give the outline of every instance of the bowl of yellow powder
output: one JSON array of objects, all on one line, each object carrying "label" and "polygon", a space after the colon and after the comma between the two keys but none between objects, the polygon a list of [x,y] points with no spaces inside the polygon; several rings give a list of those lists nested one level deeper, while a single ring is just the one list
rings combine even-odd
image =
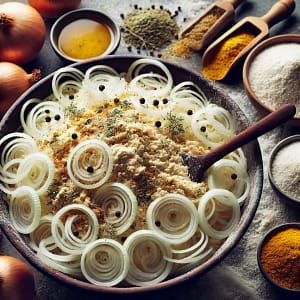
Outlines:
[{"label": "bowl of yellow powder", "polygon": [[300,207],[300,159],[299,155],[300,151],[300,134],[290,136],[280,141],[273,149],[270,155],[268,172],[269,174],[269,179],[273,187],[278,193],[281,198],[288,203],[294,206]]},{"label": "bowl of yellow powder", "polygon": [[265,234],[258,247],[257,252],[257,257],[258,265],[263,275],[269,283],[287,294],[295,296],[300,294],[300,223],[284,223],[273,228]]},{"label": "bowl of yellow powder", "polygon": [[62,58],[72,62],[77,62],[84,61],[88,59],[96,58],[113,53],[118,47],[120,40],[120,29],[113,19],[106,14],[98,10],[84,8],[71,11],[58,18],[51,28],[50,35],[50,42],[55,52]]},{"label": "bowl of yellow powder", "polygon": [[286,123],[291,126],[300,126],[300,91],[299,87],[300,83],[300,34],[285,34],[283,35],[275,36],[263,41],[252,50],[245,61],[243,69],[243,81],[245,89],[251,102],[260,113],[266,114],[276,109],[282,105],[287,103],[291,103],[295,105],[297,110],[295,117]]}]

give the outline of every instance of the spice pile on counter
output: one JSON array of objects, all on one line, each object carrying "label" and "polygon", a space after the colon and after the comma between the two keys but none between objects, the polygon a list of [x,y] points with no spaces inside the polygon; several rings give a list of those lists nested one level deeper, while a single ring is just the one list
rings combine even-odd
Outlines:
[{"label": "spice pile on counter", "polygon": [[296,228],[288,228],[277,233],[273,236],[263,245],[260,256],[262,266],[264,270],[271,278],[274,282],[283,287],[295,290],[300,290],[300,229]]},{"label": "spice pile on counter", "polygon": [[300,200],[300,155],[299,157],[300,149],[300,141],[294,141],[289,144],[278,151],[274,158],[271,169],[272,176],[275,183],[282,191],[290,197],[294,199]]},{"label": "spice pile on counter", "polygon": [[218,7],[213,7],[207,14],[202,17],[200,21],[193,26],[189,31],[171,47],[170,53],[179,57],[185,58],[189,58],[193,52],[200,50],[202,43],[203,37],[216,22],[224,13],[224,11]]},{"label": "spice pile on counter", "polygon": [[286,103],[291,103],[295,104],[297,111],[296,116],[300,116],[300,43],[295,43],[292,42],[288,43],[282,43],[267,47],[255,57],[249,69],[249,77],[248,77],[251,89],[259,100],[261,102],[271,109],[275,109]]},{"label": "spice pile on counter", "polygon": [[179,28],[174,18],[169,11],[164,9],[162,6],[157,10],[154,5],[150,8],[139,9],[136,4],[135,10],[125,16],[121,15],[124,19],[121,29],[123,38],[126,44],[130,47],[134,47],[139,50],[144,49],[147,51],[158,51],[170,44],[178,33]]}]

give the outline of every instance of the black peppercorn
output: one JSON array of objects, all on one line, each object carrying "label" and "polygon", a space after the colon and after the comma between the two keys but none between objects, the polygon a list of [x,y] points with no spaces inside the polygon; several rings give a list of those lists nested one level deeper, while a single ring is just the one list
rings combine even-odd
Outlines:
[{"label": "black peppercorn", "polygon": [[92,166],[88,166],[87,169],[88,174],[89,173],[93,173],[94,172],[94,168]]},{"label": "black peppercorn", "polygon": [[203,126],[200,128],[201,132],[206,132],[206,128],[207,127]]},{"label": "black peppercorn", "polygon": [[117,218],[121,217],[121,212],[120,211],[116,211],[115,214],[115,215]]},{"label": "black peppercorn", "polygon": [[45,121],[49,123],[50,121],[51,123],[51,117],[47,116],[45,119]]},{"label": "black peppercorn", "polygon": [[57,114],[57,115],[54,116],[54,118],[57,122],[58,121],[61,119],[61,116]]},{"label": "black peppercorn", "polygon": [[160,126],[161,128],[161,124],[162,125],[160,121],[156,121],[155,124],[155,126],[159,128]]},{"label": "black peppercorn", "polygon": [[237,178],[237,174],[233,173],[232,175],[231,173],[231,178],[232,180],[236,180]]},{"label": "black peppercorn", "polygon": [[70,94],[69,97],[70,100],[73,100],[74,99],[74,95],[72,94]]},{"label": "black peppercorn", "polygon": [[157,100],[153,100],[153,104],[154,106],[158,106],[159,104],[159,100],[155,99]]},{"label": "black peppercorn", "polygon": [[188,110],[187,113],[187,115],[193,115],[193,111],[192,110]]},{"label": "black peppercorn", "polygon": [[155,225],[158,227],[160,227],[161,224],[159,220],[157,220],[156,222],[155,220]]},{"label": "black peppercorn", "polygon": [[166,98],[165,98],[162,100],[163,104],[167,104],[168,103],[168,99]]},{"label": "black peppercorn", "polygon": [[121,101],[120,100],[119,98],[115,98],[114,101],[115,104],[117,104]]},{"label": "black peppercorn", "polygon": [[46,108],[45,113],[49,114],[50,112],[51,111],[47,109]]},{"label": "black peppercorn", "polygon": [[104,85],[99,85],[99,91],[104,91],[105,87]]},{"label": "black peppercorn", "polygon": [[145,104],[146,101],[145,98],[140,98],[139,102],[141,103],[139,104]]},{"label": "black peppercorn", "polygon": [[71,135],[72,139],[75,139],[73,140],[77,139],[78,135],[75,133],[74,133]]}]

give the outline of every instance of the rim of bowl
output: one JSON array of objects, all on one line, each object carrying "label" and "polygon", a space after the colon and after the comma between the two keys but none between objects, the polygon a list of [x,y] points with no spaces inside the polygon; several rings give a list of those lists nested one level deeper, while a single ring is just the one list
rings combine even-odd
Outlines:
[{"label": "rim of bowl", "polygon": [[279,194],[284,197],[286,201],[294,206],[296,206],[300,207],[300,199],[296,200],[298,199],[292,197],[287,193],[280,188],[276,182],[273,176],[272,172],[272,168],[274,160],[279,151],[288,145],[300,140],[300,134],[296,134],[283,139],[275,145],[270,154],[268,170],[268,176],[270,181],[272,185]]},{"label": "rim of bowl", "polygon": [[[255,180],[253,183],[253,188],[256,192],[248,199],[249,203],[245,207],[237,228],[225,241],[208,260],[187,272],[167,279],[159,283],[147,286],[134,286],[124,287],[116,286],[112,287],[98,286],[72,277],[57,271],[48,266],[40,260],[30,248],[19,233],[17,233],[8,219],[5,215],[6,208],[4,199],[0,197],[0,227],[12,244],[33,266],[46,275],[57,281],[61,282],[69,286],[87,290],[93,292],[118,295],[123,294],[139,294],[143,293],[154,292],[176,286],[202,275],[210,270],[223,260],[233,249],[238,243],[244,235],[251,223],[258,207],[262,191],[263,183],[263,165],[260,147],[258,141],[254,140],[248,152],[252,154],[255,150]],[[189,73],[190,80],[200,80],[204,85],[204,89],[210,89],[215,94],[220,93],[223,105],[230,103],[230,107],[237,110],[236,113],[244,124],[245,126],[249,126],[249,121],[243,111],[239,108],[238,104],[227,95],[218,87],[191,69],[175,63],[162,60],[158,58],[151,57],[151,59],[159,60],[168,67],[181,74]],[[138,59],[145,58],[145,56],[137,55],[112,55],[98,58],[75,63],[69,66],[74,67],[85,68],[95,63],[119,65],[117,66],[122,69],[127,64],[132,63]],[[42,79],[29,88],[24,94],[19,97],[6,113],[0,122],[0,133],[14,115],[19,111],[19,107],[38,87],[41,88],[52,78],[55,72],[53,72]]]},{"label": "rim of bowl", "polygon": [[[295,42],[300,44],[300,34],[284,34],[280,35],[274,36],[265,40],[260,43],[250,52],[245,61],[243,66],[243,70],[242,74],[244,87],[247,94],[250,100],[256,109],[264,115],[273,112],[274,110],[262,102],[256,95],[252,89],[250,82],[248,77],[251,64],[256,56],[263,50],[271,46],[283,43],[291,43]],[[284,124],[291,126],[300,126],[300,117],[295,117]]]},{"label": "rim of bowl", "polygon": [[282,286],[273,280],[270,276],[265,270],[262,264],[261,259],[261,254],[263,247],[267,241],[277,233],[289,228],[295,228],[300,229],[300,223],[294,222],[290,222],[288,223],[284,223],[276,226],[267,231],[260,241],[257,248],[257,263],[262,274],[268,282],[272,284],[275,287],[287,293],[292,294],[300,294],[300,289],[296,290],[297,289],[292,289]]},{"label": "rim of bowl", "polygon": [[[101,11],[96,9],[84,8],[79,8],[66,13],[59,17],[54,23],[51,27],[50,32],[50,42],[52,47],[58,56],[62,57],[62,58],[71,62],[83,62],[92,59],[100,58],[106,55],[114,53],[118,47],[120,42],[121,36],[120,28],[112,18],[107,14]],[[111,41],[108,47],[101,55],[89,58],[83,59],[79,59],[73,58],[67,55],[60,50],[58,46],[58,39],[61,32],[65,26],[79,19],[87,19],[95,21],[101,21],[106,24],[109,30],[111,37]]]}]

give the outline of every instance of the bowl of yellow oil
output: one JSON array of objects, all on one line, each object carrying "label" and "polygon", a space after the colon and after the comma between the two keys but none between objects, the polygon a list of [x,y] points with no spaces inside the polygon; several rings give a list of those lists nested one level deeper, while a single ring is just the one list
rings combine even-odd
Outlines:
[{"label": "bowl of yellow oil", "polygon": [[82,61],[93,58],[97,58],[105,55],[112,54],[117,48],[120,42],[120,30],[117,24],[106,14],[98,10],[84,8],[71,11],[58,18],[51,28],[50,33],[50,41],[54,50],[60,57],[69,61],[76,62]]}]

